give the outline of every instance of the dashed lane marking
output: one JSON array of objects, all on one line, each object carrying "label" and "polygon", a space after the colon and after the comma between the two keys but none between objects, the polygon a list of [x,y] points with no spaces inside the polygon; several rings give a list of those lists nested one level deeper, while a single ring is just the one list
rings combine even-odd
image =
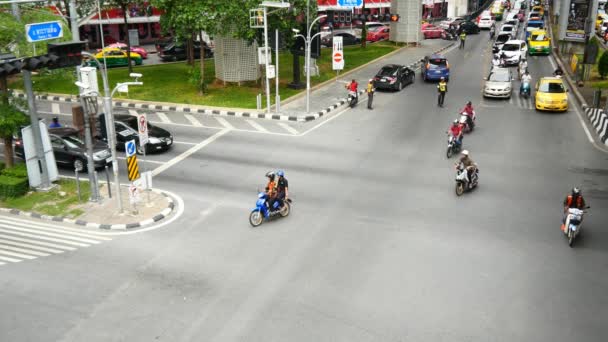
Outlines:
[{"label": "dashed lane marking", "polygon": [[203,125],[193,116],[189,114],[184,114],[184,116],[193,126],[198,127],[203,127]]},{"label": "dashed lane marking", "polygon": [[219,117],[215,117],[216,120],[226,129],[230,130],[234,129],[234,125],[233,127],[228,121],[223,118]]},{"label": "dashed lane marking", "polygon": [[52,114],[61,114],[60,107],[59,103],[53,102],[51,105],[51,110]]},{"label": "dashed lane marking", "polygon": [[253,120],[245,120],[245,121],[257,130],[261,132],[263,132],[268,133],[268,130]]},{"label": "dashed lane marking", "polygon": [[296,129],[289,125],[285,123],[278,123],[278,125],[286,130],[292,134],[297,136],[298,132]]}]

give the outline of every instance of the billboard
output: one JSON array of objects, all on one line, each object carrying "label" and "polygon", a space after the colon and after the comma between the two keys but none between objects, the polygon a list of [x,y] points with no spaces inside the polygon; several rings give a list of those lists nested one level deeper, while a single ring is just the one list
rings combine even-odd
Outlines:
[{"label": "billboard", "polygon": [[590,0],[570,0],[570,4],[568,10],[568,20],[564,39],[572,41],[585,41],[585,28],[587,16],[589,12]]}]

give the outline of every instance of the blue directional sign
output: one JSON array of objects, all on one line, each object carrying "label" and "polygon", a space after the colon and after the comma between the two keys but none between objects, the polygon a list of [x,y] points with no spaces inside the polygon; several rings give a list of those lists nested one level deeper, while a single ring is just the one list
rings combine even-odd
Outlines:
[{"label": "blue directional sign", "polygon": [[25,26],[26,32],[27,42],[35,42],[58,38],[63,37],[63,31],[61,23],[58,21],[53,21],[49,22],[28,24]]},{"label": "blue directional sign", "polygon": [[134,155],[136,152],[136,147],[135,140],[131,140],[126,142],[125,145],[126,156],[127,158]]},{"label": "blue directional sign", "polygon": [[338,0],[338,6],[343,7],[362,7],[363,3],[363,0]]}]

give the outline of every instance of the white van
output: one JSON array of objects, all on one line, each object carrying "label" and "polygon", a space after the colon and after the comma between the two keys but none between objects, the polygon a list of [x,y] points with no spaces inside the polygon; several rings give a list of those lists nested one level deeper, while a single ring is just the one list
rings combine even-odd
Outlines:
[{"label": "white van", "polygon": [[478,27],[481,29],[490,29],[495,23],[494,19],[489,15],[488,15],[480,17],[478,24]]}]

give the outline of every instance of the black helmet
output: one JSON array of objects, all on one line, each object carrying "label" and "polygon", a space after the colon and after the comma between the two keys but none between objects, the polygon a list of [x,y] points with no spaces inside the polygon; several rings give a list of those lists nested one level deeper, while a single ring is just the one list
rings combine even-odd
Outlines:
[{"label": "black helmet", "polygon": [[275,175],[274,171],[271,171],[267,172],[265,176],[271,180],[274,180],[275,179]]}]

